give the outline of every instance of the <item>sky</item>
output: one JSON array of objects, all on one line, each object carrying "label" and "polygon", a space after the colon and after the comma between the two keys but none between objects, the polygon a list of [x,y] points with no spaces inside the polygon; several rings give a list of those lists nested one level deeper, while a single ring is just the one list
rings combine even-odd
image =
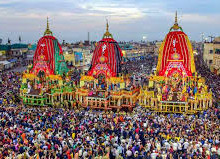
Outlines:
[{"label": "sky", "polygon": [[6,43],[9,37],[13,43],[17,43],[20,35],[23,43],[36,43],[39,38],[42,37],[46,27],[46,20],[49,16],[50,28],[55,36],[61,43],[64,39],[67,42],[73,42],[88,39],[88,32],[90,32],[90,40],[100,40],[105,31],[106,19],[109,21],[109,29],[116,41],[141,41],[145,35],[147,41],[162,40],[168,32],[171,26],[173,25],[176,11],[178,12],[178,22],[190,39],[191,40],[201,41],[201,36],[203,32],[206,38],[211,35],[216,36],[220,36],[220,12],[219,8],[220,4],[220,0],[0,0],[0,38],[3,39],[3,43]]}]

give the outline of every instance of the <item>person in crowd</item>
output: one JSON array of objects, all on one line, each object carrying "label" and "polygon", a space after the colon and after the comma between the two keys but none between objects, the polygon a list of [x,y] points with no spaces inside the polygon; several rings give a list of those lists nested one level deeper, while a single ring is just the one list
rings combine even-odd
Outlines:
[{"label": "person in crowd", "polygon": [[[21,74],[13,72],[6,72],[1,73],[0,84],[1,93],[0,100],[0,158],[9,158],[52,159],[113,159],[146,159],[176,159],[181,158],[185,159],[200,158],[220,158],[220,141],[219,137],[220,123],[220,111],[217,105],[196,115],[159,114],[151,112],[138,106],[131,112],[103,112],[79,109],[74,110],[45,107],[27,107],[21,103],[18,97],[21,80]],[[213,74],[204,66],[197,64],[198,73],[205,77],[207,81],[207,85],[212,88],[215,99],[219,99],[220,89],[219,77]],[[137,72],[137,75],[132,75],[131,80],[142,81]],[[135,66],[129,66],[134,72],[138,71]]]},{"label": "person in crowd", "polygon": [[216,113],[214,109],[210,109],[199,115],[181,115],[171,114],[165,115],[148,112],[149,111],[137,107],[133,112],[129,113],[99,112],[87,110],[68,110],[49,108],[28,108],[24,106],[8,107],[3,104],[0,108],[0,158],[14,158],[19,156],[29,158],[64,158],[68,159],[75,158],[123,158],[127,159],[134,158],[150,158],[154,159],[161,158],[190,158],[186,156],[193,158],[220,157],[219,125],[219,108]]}]

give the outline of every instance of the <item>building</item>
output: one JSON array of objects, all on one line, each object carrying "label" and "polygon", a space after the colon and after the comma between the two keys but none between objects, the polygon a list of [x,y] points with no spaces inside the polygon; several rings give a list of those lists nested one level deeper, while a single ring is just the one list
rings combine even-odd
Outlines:
[{"label": "building", "polygon": [[220,37],[218,37],[214,39],[213,43],[214,47],[213,52],[213,66],[212,64],[213,68],[213,71],[214,73],[219,75],[220,73]]},{"label": "building", "polygon": [[19,43],[17,44],[10,44],[0,45],[0,61],[2,61],[6,60],[10,62],[14,65],[17,63],[23,63],[27,56],[28,49],[28,45],[27,44],[23,44]]},{"label": "building", "polygon": [[207,66],[211,69],[211,67],[213,63],[213,43],[211,42],[205,42],[204,45],[203,59]]},{"label": "building", "polygon": [[92,58],[92,54],[90,49],[86,48],[73,48],[63,47],[64,53],[64,58],[68,66],[74,66],[79,68],[83,68],[83,70],[87,70],[89,69]]},{"label": "building", "polygon": [[35,44],[29,44],[28,46],[28,50],[25,61],[23,64],[24,65],[22,66],[27,65],[33,64],[33,59],[35,51],[37,47],[37,45]]},{"label": "building", "polygon": [[215,38],[212,42],[205,42],[204,45],[204,50],[203,57],[204,61],[210,69],[210,70],[216,74],[220,74],[220,37]]},{"label": "building", "polygon": [[123,43],[119,43],[120,48],[121,47],[123,55],[123,57],[125,61],[128,60],[133,60],[137,59],[141,58],[140,59],[144,57],[149,55],[150,54],[155,54],[157,49],[156,42],[152,41],[154,42],[135,42]]},{"label": "building", "polygon": [[12,44],[10,48],[10,52],[9,54],[8,61],[14,63],[14,64],[17,63],[23,63],[24,61],[27,57],[28,50],[28,46],[27,44],[23,44],[20,43],[16,44]]},{"label": "building", "polygon": [[14,66],[18,65],[20,63],[24,63],[25,58],[26,60],[28,49],[28,45],[26,44],[20,44],[22,43],[17,44],[13,44],[7,43],[9,44],[4,44],[0,45],[0,63],[1,65],[0,70],[4,70],[12,68]]},{"label": "building", "polygon": [[6,56],[9,51],[10,50],[9,45],[0,45],[0,61],[6,60]]}]

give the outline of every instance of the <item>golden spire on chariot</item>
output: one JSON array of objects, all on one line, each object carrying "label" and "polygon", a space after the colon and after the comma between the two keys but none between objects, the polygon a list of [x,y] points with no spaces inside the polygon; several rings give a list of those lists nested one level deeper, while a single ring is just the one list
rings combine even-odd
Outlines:
[{"label": "golden spire on chariot", "polygon": [[103,38],[113,38],[112,34],[109,32],[109,26],[108,21],[107,19],[106,27],[106,31],[103,36]]},{"label": "golden spire on chariot", "polygon": [[51,35],[49,36],[53,36],[53,34],[51,30],[49,28],[49,21],[47,16],[47,27],[44,33],[44,36]]},{"label": "golden spire on chariot", "polygon": [[178,25],[177,11],[176,10],[175,17],[175,21],[174,25],[170,28],[170,32],[171,30],[175,30],[175,31],[180,29],[182,32],[183,30],[182,29],[183,28]]}]

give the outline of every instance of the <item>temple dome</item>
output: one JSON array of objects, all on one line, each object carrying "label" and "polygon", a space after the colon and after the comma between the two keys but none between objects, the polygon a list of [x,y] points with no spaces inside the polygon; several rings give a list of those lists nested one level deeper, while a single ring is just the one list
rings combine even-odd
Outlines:
[{"label": "temple dome", "polygon": [[44,33],[44,36],[38,41],[37,48],[34,55],[33,62],[33,66],[32,73],[37,74],[40,72],[38,71],[43,71],[46,75],[53,74],[61,74],[68,71],[66,64],[64,60],[63,52],[61,46],[56,38],[53,35],[51,30],[50,32],[48,20],[47,18],[47,27]]},{"label": "temple dome", "polygon": [[109,26],[107,21],[106,30],[106,31],[103,36],[103,39],[99,41],[94,51],[90,69],[88,73],[88,75],[91,75],[96,77],[100,74],[104,74],[107,77],[113,77],[118,75],[121,71],[121,63],[123,54],[118,44],[113,38],[112,34],[109,33]]},{"label": "temple dome", "polygon": [[192,75],[195,71],[194,57],[193,52],[192,46],[188,37],[183,31],[181,27],[178,25],[177,20],[177,14],[176,12],[175,23],[170,29],[170,31],[166,36],[159,50],[158,62],[157,67],[157,74],[161,76],[170,76],[174,73],[178,73],[182,76],[192,76]]}]

